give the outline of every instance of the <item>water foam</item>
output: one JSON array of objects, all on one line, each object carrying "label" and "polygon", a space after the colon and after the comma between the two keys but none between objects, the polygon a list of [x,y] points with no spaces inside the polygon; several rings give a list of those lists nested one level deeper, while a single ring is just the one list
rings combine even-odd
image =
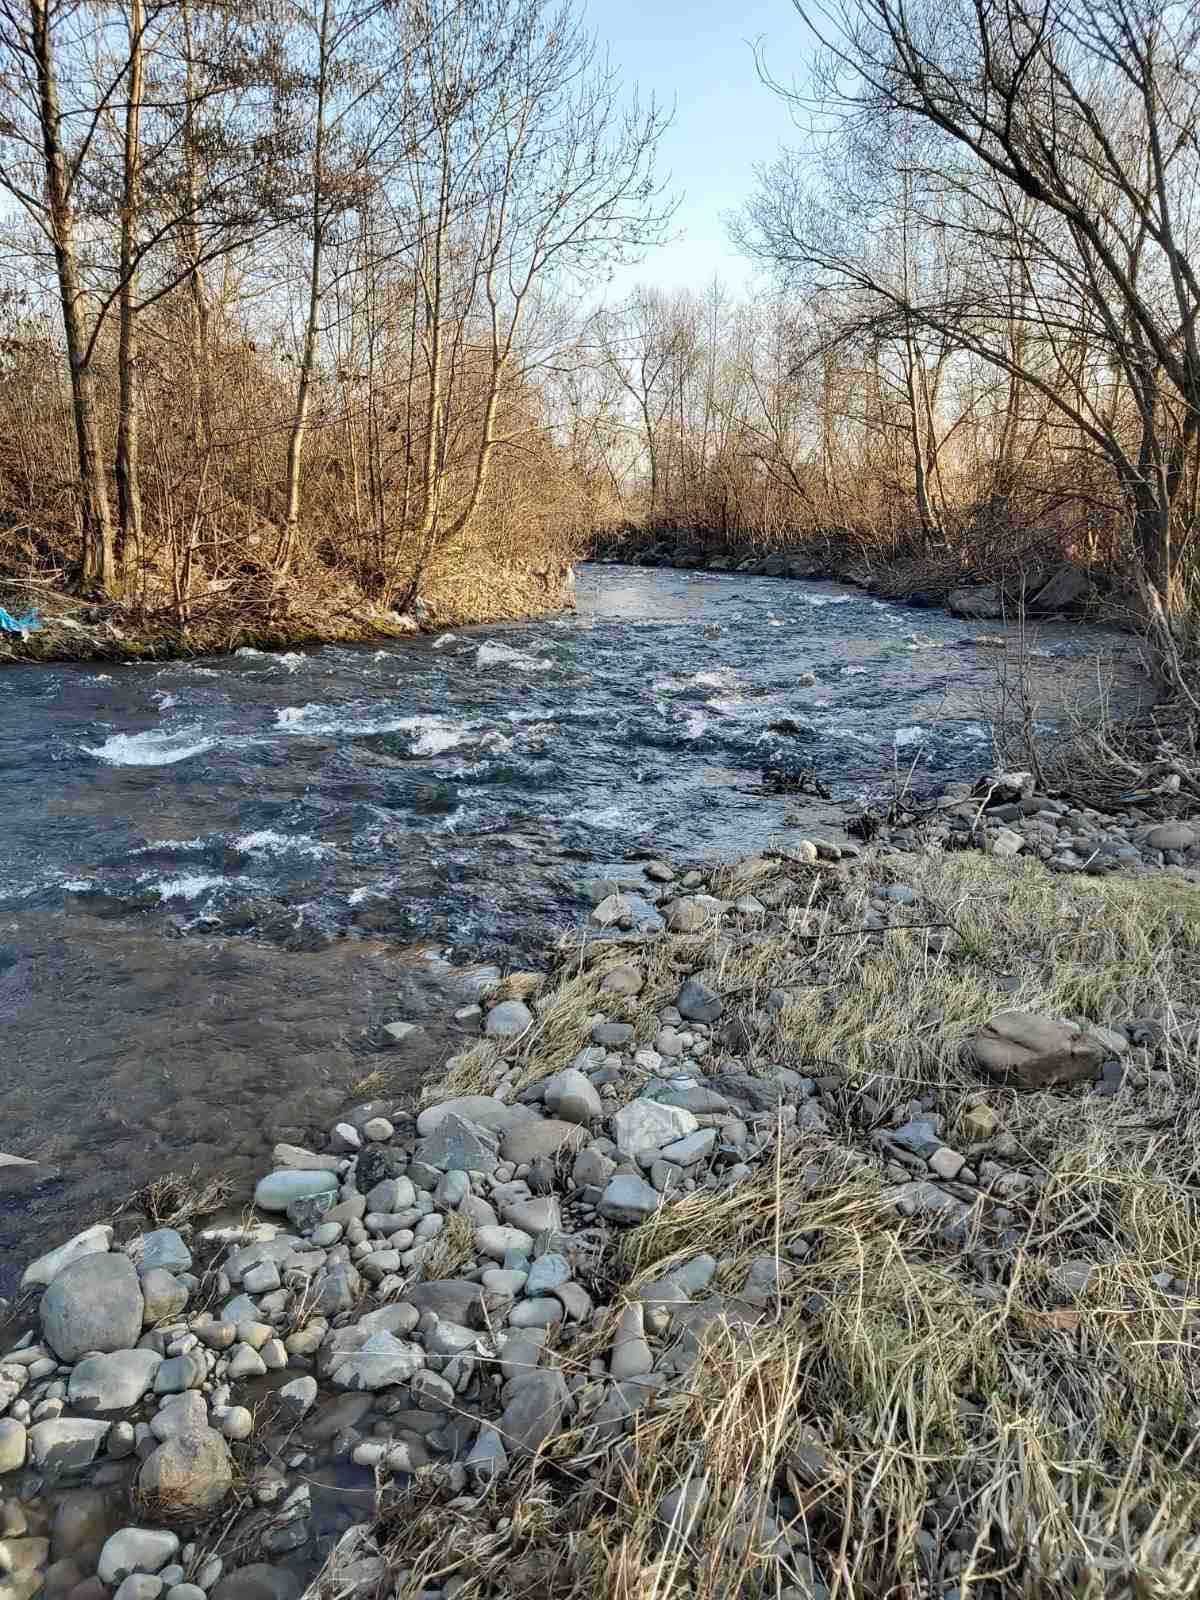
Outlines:
[{"label": "water foam", "polygon": [[196,873],[185,875],[158,883],[155,887],[162,901],[179,898],[192,900],[211,889],[221,887],[237,881],[218,875]]},{"label": "water foam", "polygon": [[174,732],[150,730],[137,734],[114,734],[97,747],[81,746],[83,752],[112,766],[153,766],[174,764],[203,753],[213,747],[214,739],[201,735],[198,727]]},{"label": "water foam", "polygon": [[471,739],[473,729],[469,726],[438,715],[390,717],[356,717],[351,709],[342,710],[314,703],[299,707],[283,707],[276,712],[276,728],[282,732],[301,735],[364,735],[409,732],[414,734],[412,754],[435,755],[457,747]]},{"label": "water foam", "polygon": [[318,843],[305,835],[286,835],[270,830],[260,830],[241,837],[234,841],[234,847],[242,853],[273,855],[295,854],[318,859],[329,854],[329,848]]},{"label": "water foam", "polygon": [[476,653],[476,667],[507,666],[517,670],[527,670],[538,671],[549,670],[554,664],[549,660],[531,655],[501,642],[490,641],[479,646]]}]

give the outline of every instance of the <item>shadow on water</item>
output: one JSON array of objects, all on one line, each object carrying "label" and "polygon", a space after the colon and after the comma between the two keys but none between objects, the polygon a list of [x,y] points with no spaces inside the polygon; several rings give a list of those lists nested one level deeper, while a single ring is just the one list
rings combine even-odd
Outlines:
[{"label": "shadow on water", "polygon": [[[0,1295],[27,1257],[104,1214],[146,1179],[168,1169],[224,1169],[245,1191],[274,1140],[314,1138],[365,1082],[402,1094],[463,1041],[451,1013],[472,998],[469,962],[524,964],[579,914],[580,863],[658,853],[697,857],[754,849],[785,825],[790,802],[754,793],[765,765],[802,759],[846,802],[910,762],[924,784],[973,773],[991,759],[986,711],[1004,628],[899,608],[832,585],[599,567],[584,571],[576,617],[387,645],[166,664],[11,669],[0,696],[0,773],[5,785],[5,827],[0,842],[0,1013],[4,1026],[2,1150],[38,1161],[38,1168],[0,1168]],[[1113,661],[1118,704],[1139,690],[1129,641],[1096,630],[1046,625],[1034,638],[1033,678],[1047,715],[1095,690],[1097,652]],[[423,1020],[424,1031],[394,1049],[381,1029],[388,1020]]]}]

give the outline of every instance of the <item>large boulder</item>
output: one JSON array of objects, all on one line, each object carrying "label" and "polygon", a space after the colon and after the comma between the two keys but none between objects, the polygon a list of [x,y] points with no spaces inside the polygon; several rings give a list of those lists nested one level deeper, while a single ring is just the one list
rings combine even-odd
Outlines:
[{"label": "large boulder", "polygon": [[233,1463],[225,1439],[212,1428],[205,1427],[171,1436],[156,1448],[142,1467],[138,1481],[139,1490],[161,1517],[203,1517],[221,1504],[233,1484]]},{"label": "large boulder", "polygon": [[1046,583],[1035,593],[1030,602],[1030,609],[1039,613],[1054,612],[1077,606],[1089,598],[1093,591],[1091,579],[1085,570],[1073,563],[1067,562],[1058,567]]},{"label": "large boulder", "polygon": [[1128,1050],[1128,1044],[1121,1036],[1096,1028],[1087,1029],[1068,1022],[1015,1010],[998,1014],[963,1041],[962,1052],[965,1062],[981,1068],[992,1077],[1029,1090],[1093,1079],[1105,1061]]},{"label": "large boulder", "polygon": [[106,1252],[85,1255],[73,1261],[54,1278],[41,1301],[40,1316],[44,1337],[62,1361],[72,1364],[91,1352],[105,1353],[133,1348],[142,1333],[144,1301],[137,1273],[127,1255]]},{"label": "large boulder", "polygon": [[947,606],[952,614],[961,618],[984,620],[1001,620],[1005,614],[1004,595],[998,584],[955,589],[948,595]]}]

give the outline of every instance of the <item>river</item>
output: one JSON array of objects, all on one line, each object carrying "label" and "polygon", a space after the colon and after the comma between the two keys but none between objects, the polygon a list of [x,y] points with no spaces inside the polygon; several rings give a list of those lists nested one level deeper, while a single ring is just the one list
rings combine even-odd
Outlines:
[{"label": "river", "polygon": [[[0,853],[0,1017],[4,1021],[0,1149],[38,1161],[38,1168],[0,1169],[0,1295],[29,1255],[105,1214],[138,1184],[166,1169],[228,1170],[242,1183],[262,1169],[266,1145],[324,1128],[359,1084],[411,1085],[463,1039],[451,1013],[472,998],[476,963],[522,966],[581,914],[576,881],[637,857],[746,853],[783,829],[795,802],[760,792],[761,768],[781,760],[811,765],[842,804],[911,768],[920,785],[976,773],[992,759],[989,717],[1005,628],[885,603],[837,585],[594,565],[581,570],[576,616],[387,644],[161,664],[13,667],[0,676],[0,758],[6,790]],[[1093,628],[1046,624],[1033,639],[1032,677],[1046,716],[1096,687],[1095,657],[1116,658],[1123,683],[1133,678],[1129,641]],[[382,1029],[392,1021],[421,1020],[422,1032],[396,1047]]]}]

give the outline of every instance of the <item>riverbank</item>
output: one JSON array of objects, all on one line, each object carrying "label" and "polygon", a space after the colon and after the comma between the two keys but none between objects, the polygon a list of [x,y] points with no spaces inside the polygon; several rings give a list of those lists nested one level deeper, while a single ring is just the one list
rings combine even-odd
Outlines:
[{"label": "riverbank", "polygon": [[274,586],[264,573],[223,585],[191,602],[187,624],[163,598],[149,604],[86,601],[41,580],[0,580],[0,605],[18,621],[33,612],[37,625],[24,632],[0,631],[0,663],[166,660],[231,654],[240,649],[285,651],[325,644],[371,644],[462,626],[537,619],[560,614],[574,607],[574,570],[568,563],[556,561],[534,568],[473,556],[470,571],[434,572],[414,605],[404,614],[382,607],[347,579],[324,571],[319,584],[300,579]]},{"label": "riverbank", "polygon": [[549,956],[549,973],[514,971],[455,1016],[469,1038],[415,1099],[380,1077],[329,1119],[309,1149],[280,1143],[256,1190],[257,1213],[206,1216],[219,1170],[147,1189],[113,1220],[33,1266],[9,1320],[0,1367],[6,1598],[62,1600],[291,1600],[327,1561],[318,1594],[416,1597],[684,1595],[885,1593],[900,1584],[998,1595],[1122,1574],[1182,1594],[1195,1567],[1200,1478],[1193,1456],[1200,1265],[1188,1121],[1200,1083],[1200,891],[1169,876],[1067,876],[992,852],[901,854],[797,837],[732,865],[643,862],[578,885],[592,910]]},{"label": "riverbank", "polygon": [[1110,572],[1065,560],[1052,549],[1035,544],[1017,545],[972,564],[961,552],[890,553],[831,538],[797,544],[763,543],[704,533],[666,535],[629,531],[598,543],[593,558],[638,566],[742,573],[797,580],[831,581],[858,587],[879,598],[920,609],[943,608],[964,619],[1012,622],[1029,618],[1073,617],[1125,628],[1137,628],[1137,600]]}]

